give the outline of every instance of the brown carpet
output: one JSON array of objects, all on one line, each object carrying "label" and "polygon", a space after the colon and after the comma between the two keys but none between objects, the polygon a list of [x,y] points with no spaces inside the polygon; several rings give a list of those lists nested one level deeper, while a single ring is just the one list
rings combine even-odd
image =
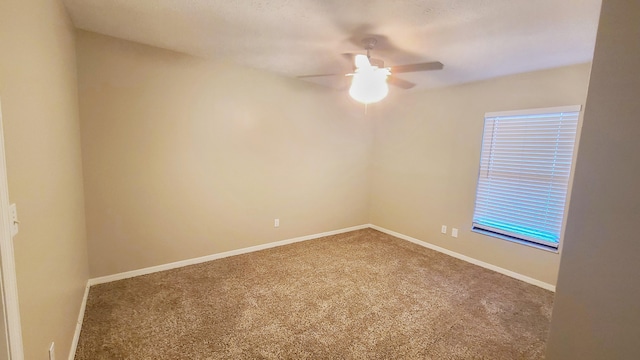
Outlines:
[{"label": "brown carpet", "polygon": [[76,360],[121,359],[526,359],[543,359],[553,300],[551,292],[370,229],[366,229],[181,268],[91,287],[76,356]]}]

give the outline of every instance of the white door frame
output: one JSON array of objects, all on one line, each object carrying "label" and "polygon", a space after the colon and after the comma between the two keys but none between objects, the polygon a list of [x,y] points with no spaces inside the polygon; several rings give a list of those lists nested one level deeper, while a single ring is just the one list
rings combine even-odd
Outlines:
[{"label": "white door frame", "polygon": [[9,214],[9,196],[5,154],[3,125],[1,103],[0,105],[0,254],[2,266],[2,292],[4,308],[7,337],[10,360],[23,360],[24,358],[18,296],[16,272],[15,265],[13,241],[11,230],[11,225]]}]

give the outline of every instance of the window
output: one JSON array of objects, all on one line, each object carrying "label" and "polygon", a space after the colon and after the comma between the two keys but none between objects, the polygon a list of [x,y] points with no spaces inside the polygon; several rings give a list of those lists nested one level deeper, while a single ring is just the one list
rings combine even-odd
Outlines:
[{"label": "window", "polygon": [[561,107],[492,113],[485,114],[484,131],[473,223],[473,230],[485,234],[546,248],[557,249],[564,219],[566,198],[571,170],[580,106]]}]

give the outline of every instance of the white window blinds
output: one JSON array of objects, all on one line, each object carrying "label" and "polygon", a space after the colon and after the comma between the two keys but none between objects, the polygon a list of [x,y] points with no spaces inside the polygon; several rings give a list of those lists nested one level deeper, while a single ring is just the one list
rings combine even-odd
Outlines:
[{"label": "white window blinds", "polygon": [[563,107],[485,114],[485,123],[473,224],[474,229],[555,248],[558,247],[564,217],[566,197],[571,170],[580,106]]}]

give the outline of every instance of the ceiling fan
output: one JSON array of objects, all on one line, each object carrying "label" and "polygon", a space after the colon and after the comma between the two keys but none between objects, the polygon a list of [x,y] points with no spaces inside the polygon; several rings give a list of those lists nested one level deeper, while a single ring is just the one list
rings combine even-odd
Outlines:
[{"label": "ceiling fan", "polygon": [[424,71],[439,70],[443,69],[444,65],[439,62],[428,62],[386,67],[382,59],[371,58],[371,53],[378,41],[373,37],[367,37],[361,41],[367,54],[354,54],[348,53],[343,55],[355,64],[354,73],[344,74],[322,74],[298,76],[298,78],[308,78],[328,76],[352,76],[352,81],[349,93],[354,99],[365,104],[376,102],[382,100],[388,93],[388,84],[394,85],[403,89],[408,89],[413,88],[416,84],[394,76],[394,74]]}]

